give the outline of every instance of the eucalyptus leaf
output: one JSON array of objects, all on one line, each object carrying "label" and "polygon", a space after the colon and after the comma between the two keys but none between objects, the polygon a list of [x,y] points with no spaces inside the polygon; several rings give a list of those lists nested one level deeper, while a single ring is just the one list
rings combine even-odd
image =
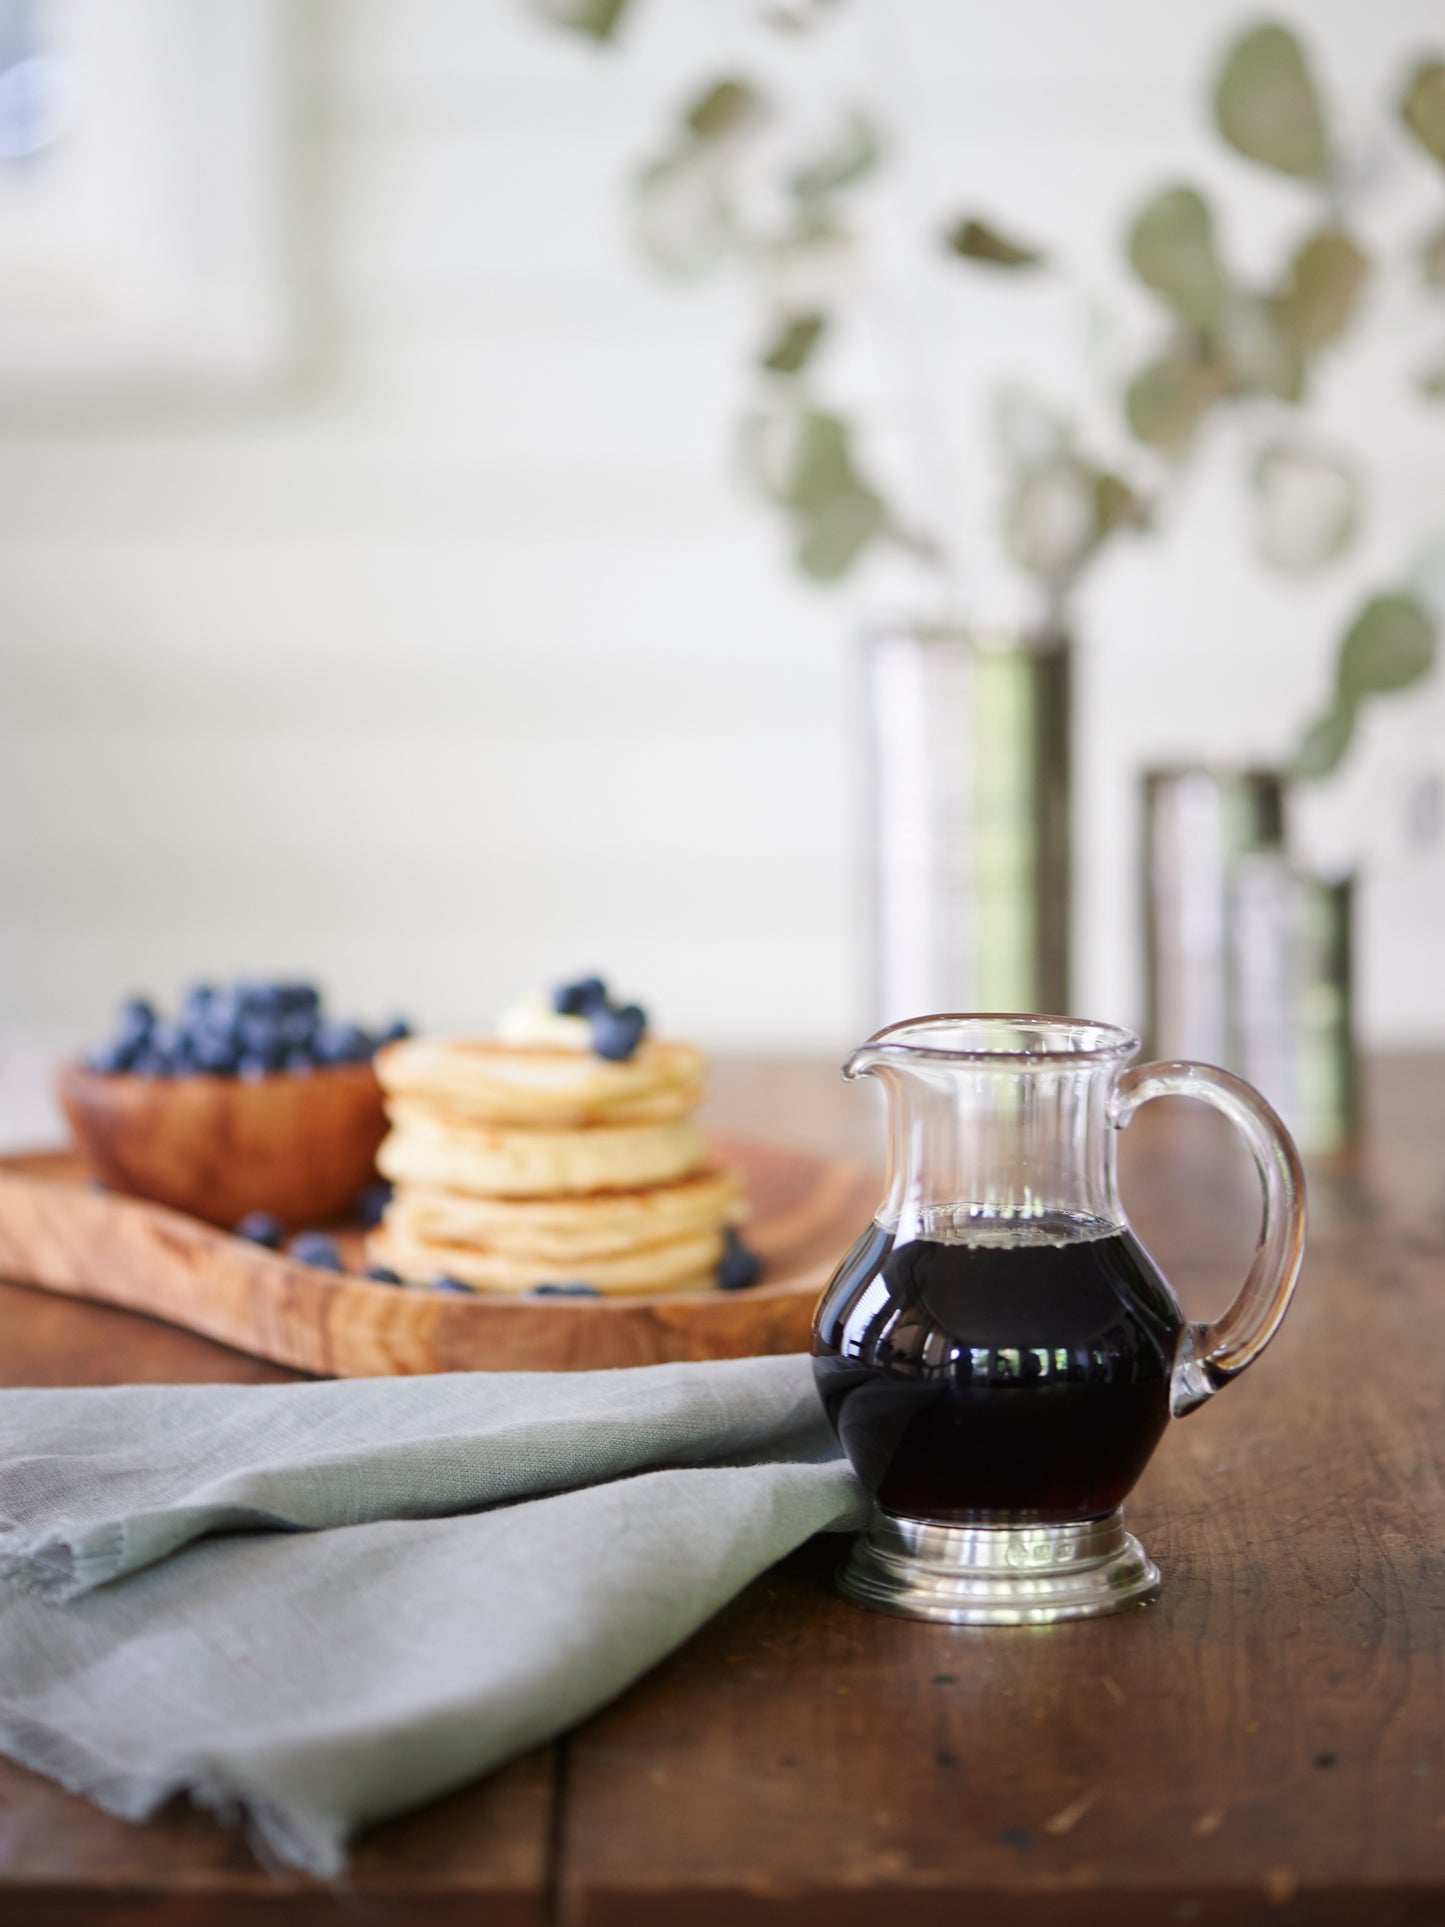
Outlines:
[{"label": "eucalyptus leaf", "polygon": [[811,31],[823,21],[836,0],[802,0],[798,5],[776,5],[764,7],[759,16],[763,23],[775,31],[792,36],[802,35]]},{"label": "eucalyptus leaf", "polygon": [[1445,228],[1441,228],[1429,236],[1421,243],[1419,251],[1419,264],[1422,278],[1427,286],[1434,289],[1445,289]]},{"label": "eucalyptus leaf", "polygon": [[797,553],[798,566],[815,581],[833,581],[845,574],[867,546],[887,529],[888,518],[882,500],[867,486],[856,483],[829,500],[806,520]]},{"label": "eucalyptus leaf", "polygon": [[601,42],[609,41],[616,32],[629,4],[629,0],[531,0],[533,10],[554,24]]},{"label": "eucalyptus leaf", "polygon": [[1278,442],[1260,452],[1252,477],[1255,498],[1257,547],[1262,558],[1273,567],[1296,575],[1314,570],[1343,553],[1357,529],[1360,505],[1359,486],[1352,466],[1339,457]]},{"label": "eucalyptus leaf", "polygon": [[692,101],[684,116],[686,127],[701,141],[721,140],[761,122],[766,112],[762,96],[747,81],[734,77],[726,77],[710,84]]},{"label": "eucalyptus leaf", "polygon": [[1308,351],[1336,341],[1349,325],[1370,270],[1370,259],[1348,233],[1338,226],[1328,226],[1314,233],[1296,253],[1273,309],[1280,324],[1294,341]]},{"label": "eucalyptus leaf", "polygon": [[1060,592],[1074,576],[1093,545],[1096,534],[1096,510],[1091,478],[1076,460],[1068,459],[1021,477],[1005,508],[1004,531],[1007,552],[1020,567],[1050,588]]},{"label": "eucalyptus leaf", "polygon": [[1114,532],[1125,527],[1142,528],[1148,526],[1148,512],[1143,501],[1127,482],[1112,472],[1097,470],[1092,475],[1095,529],[1095,542],[1101,542]]},{"label": "eucalyptus leaf", "polygon": [[1339,699],[1352,703],[1367,695],[1391,693],[1407,688],[1426,677],[1433,665],[1437,638],[1430,616],[1416,599],[1400,593],[1372,597],[1358,616],[1341,645],[1338,672]]},{"label": "eucalyptus leaf", "polygon": [[760,358],[760,365],[772,373],[795,374],[806,365],[827,327],[827,317],[817,312],[790,317],[782,323],[768,348]]},{"label": "eucalyptus leaf", "polygon": [[1274,22],[1248,30],[1231,48],[1220,72],[1214,95],[1215,120],[1221,135],[1243,156],[1286,175],[1321,180],[1329,173],[1329,155],[1323,116],[1301,44],[1292,31]]},{"label": "eucalyptus leaf", "polygon": [[637,246],[653,266],[678,278],[696,278],[711,269],[730,251],[736,239],[724,180],[709,150],[690,144],[645,166],[635,178],[631,221]]},{"label": "eucalyptus leaf", "polygon": [[994,227],[976,218],[970,217],[958,222],[946,236],[946,246],[956,255],[974,262],[1007,269],[1023,269],[1042,265],[1046,257],[1041,251],[1007,238]]},{"label": "eucalyptus leaf", "polygon": [[1445,165],[1445,61],[1433,60],[1420,63],[1412,73],[1400,106],[1401,119],[1423,148],[1437,161]]},{"label": "eucalyptus leaf", "polygon": [[1163,190],[1151,198],[1137,213],[1128,237],[1128,258],[1137,276],[1184,319],[1201,328],[1210,329],[1217,323],[1225,293],[1225,278],[1215,248],[1211,212],[1201,196],[1192,188],[1180,186]]},{"label": "eucalyptus leaf", "polygon": [[1129,384],[1125,397],[1126,416],[1132,433],[1143,443],[1172,454],[1182,453],[1192,440],[1201,418],[1220,392],[1217,380],[1199,362],[1176,352],[1147,365]]},{"label": "eucalyptus leaf", "polygon": [[779,501],[810,514],[856,486],[848,426],[839,416],[807,408],[786,423],[790,436],[777,466],[774,489]]},{"label": "eucalyptus leaf", "polygon": [[1245,393],[1271,396],[1291,404],[1299,404],[1305,397],[1308,368],[1304,349],[1277,316],[1277,300],[1248,294],[1234,297],[1227,306],[1222,332],[1222,343],[1234,386]]},{"label": "eucalyptus leaf", "polygon": [[836,142],[809,164],[796,172],[791,183],[795,195],[804,200],[817,199],[853,185],[876,168],[882,154],[882,144],[873,121],[863,111],[855,110],[850,113]]},{"label": "eucalyptus leaf", "polygon": [[1353,736],[1357,715],[1355,707],[1348,702],[1338,702],[1306,731],[1294,760],[1293,773],[1300,779],[1317,780],[1334,772],[1343,760]]}]

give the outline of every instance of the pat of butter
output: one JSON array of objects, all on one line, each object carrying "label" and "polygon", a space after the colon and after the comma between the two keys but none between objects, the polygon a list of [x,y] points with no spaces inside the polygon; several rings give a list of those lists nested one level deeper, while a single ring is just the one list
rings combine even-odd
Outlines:
[{"label": "pat of butter", "polygon": [[535,1045],[586,1052],[591,1050],[591,1025],[585,1017],[562,1015],[555,1011],[550,998],[539,992],[531,992],[520,997],[502,1013],[495,1032],[500,1041],[516,1045]]}]

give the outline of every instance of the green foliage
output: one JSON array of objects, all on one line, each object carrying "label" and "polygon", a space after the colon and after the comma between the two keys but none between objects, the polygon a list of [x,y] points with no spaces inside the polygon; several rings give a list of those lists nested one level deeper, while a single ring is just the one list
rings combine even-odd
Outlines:
[{"label": "green foliage", "polygon": [[[887,146],[870,114],[854,107],[811,155],[773,157],[755,138],[772,123],[773,107],[745,76],[725,73],[699,88],[635,183],[633,215],[646,256],[668,274],[696,276],[728,263],[761,288],[769,330],[756,355],[760,439],[768,448],[761,483],[790,519],[800,568],[818,581],[836,580],[880,539],[934,557],[928,538],[903,529],[857,464],[849,423],[806,397],[819,345],[843,316],[833,285],[856,235],[848,196],[878,170]],[[1338,212],[1347,177],[1336,174],[1323,110],[1302,43],[1287,26],[1265,20],[1248,28],[1227,48],[1212,91],[1217,130],[1238,154],[1315,189],[1315,222],[1273,285],[1245,285],[1229,273],[1210,206],[1192,186],[1172,185],[1155,192],[1135,213],[1126,244],[1132,271],[1168,311],[1168,331],[1123,396],[1129,428],[1140,443],[1176,460],[1189,452],[1210,409],[1259,397],[1296,405],[1305,399],[1313,357],[1342,341],[1355,321],[1373,266]],[[1148,526],[1149,512],[1126,478],[1084,456],[1061,423],[1009,457],[1005,481],[1005,541],[1018,564],[1059,597],[1102,544],[1123,529]],[[1253,472],[1261,553],[1280,568],[1312,568],[1341,552],[1358,522],[1359,486],[1349,464],[1273,441]],[[1413,661],[1404,599],[1380,598],[1364,612],[1342,659],[1340,692],[1301,758],[1320,762],[1344,755],[1358,702],[1383,687],[1381,664]],[[1047,264],[1045,251],[973,215],[958,218],[944,239],[953,256],[988,269],[1016,273]],[[1398,102],[1401,120],[1428,153],[1445,163],[1445,61],[1421,60]],[[534,12],[569,31],[605,42],[626,17],[629,0],[528,0]],[[800,34],[837,9],[840,0],[764,0],[754,16],[774,30]],[[1424,244],[1420,264],[1428,285],[1445,287],[1445,229]],[[1422,392],[1445,399],[1445,364],[1421,377]]]},{"label": "green foliage", "polygon": [[851,427],[840,415],[807,405],[788,402],[756,417],[750,425],[749,448],[754,475],[765,492],[788,512],[794,532],[796,561],[803,572],[818,582],[831,582],[843,575],[875,540],[895,534],[883,499],[858,470]]},{"label": "green foliage", "polygon": [[1404,124],[1423,148],[1438,162],[1445,164],[1445,61],[1431,60],[1422,62],[1413,71],[1400,104],[1400,115]]},{"label": "green foliage", "polygon": [[877,493],[861,485],[838,496],[814,513],[801,527],[796,559],[803,572],[817,582],[832,582],[842,577],[873,540],[884,533],[887,527],[887,513]]},{"label": "green foliage", "polygon": [[640,169],[634,181],[633,226],[638,245],[654,267],[674,277],[691,278],[706,274],[739,246],[740,235],[732,198],[732,177],[740,145],[767,122],[768,110],[764,96],[747,81],[731,75],[708,84],[690,100],[667,149]]},{"label": "green foliage", "polygon": [[1219,394],[1266,396],[1297,406],[1306,396],[1308,365],[1303,348],[1281,324],[1275,299],[1237,291],[1232,297],[1224,321],[1222,348],[1228,375],[1219,379]]},{"label": "green foliage", "polygon": [[554,24],[600,42],[606,42],[614,36],[628,7],[629,0],[530,0],[534,11]]},{"label": "green foliage", "polygon": [[1329,152],[1322,113],[1300,41],[1286,28],[1270,22],[1249,30],[1229,49],[1213,94],[1216,124],[1223,137],[1243,156],[1274,170],[1299,178],[1322,180],[1329,172]]},{"label": "green foliage", "polygon": [[1042,265],[1046,258],[1041,251],[1009,239],[992,226],[976,218],[970,217],[959,221],[946,235],[946,245],[951,252],[960,257],[974,262],[1004,269],[1021,269]]},{"label": "green foliage", "polygon": [[735,246],[736,235],[726,178],[696,144],[685,144],[645,165],[634,178],[633,231],[637,246],[653,267],[676,278],[697,278],[717,266]]},{"label": "green foliage", "polygon": [[1101,545],[1120,530],[1147,526],[1146,506],[1125,478],[1094,460],[1081,448],[1072,425],[1029,391],[1013,387],[996,395],[992,411],[993,441],[1007,472],[1002,505],[1002,528],[1006,549],[1017,565],[1043,587],[1051,603],[1057,608]]},{"label": "green foliage", "polygon": [[1435,627],[1425,608],[1413,596],[1391,593],[1373,596],[1359,612],[1343,640],[1338,657],[1334,697],[1328,711],[1307,732],[1295,757],[1295,774],[1302,778],[1318,778],[1332,773],[1344,759],[1352,739],[1362,701],[1371,696],[1397,693],[1418,683],[1433,669],[1437,643]]},{"label": "green foliage", "polygon": [[1095,470],[1092,475],[1093,510],[1096,545],[1117,531],[1127,528],[1142,529],[1148,527],[1149,517],[1145,503],[1122,478],[1107,470]]},{"label": "green foliage", "polygon": [[1353,736],[1356,714],[1353,705],[1336,704],[1306,730],[1294,759],[1293,772],[1298,779],[1316,780],[1333,773],[1342,762]]},{"label": "green foliage", "polygon": [[695,97],[684,113],[684,127],[701,141],[710,142],[723,139],[761,121],[764,115],[763,98],[747,81],[728,76],[711,84]]},{"label": "green foliage", "polygon": [[1369,258],[1346,231],[1331,224],[1315,232],[1295,254],[1275,305],[1276,316],[1293,341],[1306,351],[1335,343],[1349,326],[1370,270]]},{"label": "green foliage", "polygon": [[821,313],[810,312],[785,319],[777,331],[770,345],[760,357],[760,365],[771,373],[795,374],[804,368],[827,328],[827,317]]},{"label": "green foliage", "polygon": [[1432,620],[1418,601],[1403,594],[1384,594],[1371,599],[1357,617],[1341,645],[1337,676],[1340,695],[1354,702],[1367,695],[1393,693],[1422,680],[1432,669],[1435,651],[1435,632]]},{"label": "green foliage", "polygon": [[1187,349],[1177,348],[1148,365],[1129,383],[1125,396],[1125,414],[1132,433],[1141,442],[1171,455],[1180,455],[1189,448],[1202,417],[1221,392],[1219,375]]},{"label": "green foliage", "polygon": [[1036,466],[1022,470],[1015,478],[1004,508],[1004,536],[1009,555],[1022,569],[1040,583],[1055,602],[1061,601],[1101,544],[1120,529],[1145,527],[1148,519],[1142,502],[1121,476],[1097,467],[1070,448]]},{"label": "green foliage", "polygon": [[1128,237],[1128,258],[1136,274],[1182,319],[1203,330],[1212,330],[1218,322],[1226,291],[1224,274],[1215,248],[1212,217],[1202,197],[1192,188],[1180,186],[1163,190],[1152,197],[1137,213]]},{"label": "green foliage", "polygon": [[1178,325],[1168,348],[1138,373],[1126,391],[1125,410],[1131,431],[1142,442],[1176,456],[1189,449],[1205,412],[1220,400],[1263,395],[1297,405],[1305,396],[1309,354],[1337,340],[1352,319],[1370,264],[1346,231],[1331,223],[1310,236],[1291,261],[1277,293],[1263,294],[1233,285],[1218,250],[1210,207],[1193,188],[1178,185],[1158,191],[1137,213],[1128,234],[1128,259],[1138,278],[1168,306]]},{"label": "green foliage", "polygon": [[1277,441],[1260,451],[1251,477],[1256,499],[1256,535],[1259,554],[1271,566],[1290,573],[1304,573],[1321,567],[1342,553],[1357,531],[1361,495],[1353,465],[1336,455]]},{"label": "green foliage", "polygon": [[882,144],[872,118],[855,109],[848,116],[835,142],[811,162],[794,173],[791,182],[792,192],[802,201],[820,200],[856,184],[875,170],[882,156]]}]

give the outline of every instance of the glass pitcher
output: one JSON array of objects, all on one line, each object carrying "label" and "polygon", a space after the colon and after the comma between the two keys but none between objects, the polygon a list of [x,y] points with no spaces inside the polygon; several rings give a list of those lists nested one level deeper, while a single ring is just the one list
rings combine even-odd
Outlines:
[{"label": "glass pitcher", "polygon": [[[1140,1048],[1133,1034],[1107,1025],[1034,1015],[933,1015],[885,1027],[850,1057],[844,1077],[878,1076],[888,1097],[890,1148],[886,1193],[876,1217],[840,1265],[815,1314],[813,1348],[816,1383],[845,1452],[875,1499],[874,1519],[839,1578],[848,1596],[894,1613],[957,1624],[1041,1623],[1113,1612],[1158,1591],[1159,1573],[1123,1525],[1122,1506],[1172,1416],[1189,1413],[1255,1360],[1279,1327],[1293,1291],[1305,1247],[1305,1188],[1297,1150],[1265,1099],[1236,1076],[1201,1063],[1175,1062],[1125,1068]],[[1245,1136],[1262,1179],[1265,1205],[1257,1252],[1239,1296],[1216,1323],[1187,1323],[1169,1286],[1127,1224],[1116,1185],[1116,1135],[1145,1100],[1162,1095],[1197,1096],[1225,1113]]]}]

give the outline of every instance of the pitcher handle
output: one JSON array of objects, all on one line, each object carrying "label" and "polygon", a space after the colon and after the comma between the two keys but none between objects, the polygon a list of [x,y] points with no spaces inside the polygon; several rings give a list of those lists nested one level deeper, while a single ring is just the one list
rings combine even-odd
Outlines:
[{"label": "pitcher handle", "polygon": [[1304,1255],[1306,1209],[1304,1176],[1298,1151],[1277,1114],[1252,1086],[1224,1070],[1201,1063],[1178,1061],[1146,1064],[1127,1071],[1120,1077],[1110,1111],[1113,1124],[1121,1130],[1145,1101],[1169,1094],[1198,1098],[1220,1110],[1242,1133],[1253,1155],[1263,1186],[1263,1213],[1257,1248],[1247,1278],[1232,1304],[1216,1322],[1187,1324],[1182,1334],[1171,1379],[1171,1411],[1178,1417],[1196,1408],[1258,1358],[1279,1328],[1291,1299]]}]

